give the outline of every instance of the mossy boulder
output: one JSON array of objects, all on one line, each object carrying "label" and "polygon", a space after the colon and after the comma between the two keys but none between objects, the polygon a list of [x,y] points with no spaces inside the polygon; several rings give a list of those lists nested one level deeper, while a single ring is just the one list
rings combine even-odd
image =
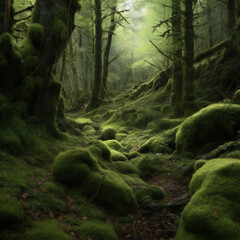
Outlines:
[{"label": "mossy boulder", "polygon": [[76,230],[81,237],[81,239],[86,240],[92,239],[95,240],[118,240],[117,234],[116,233],[112,225],[100,222],[88,221],[84,222],[82,222],[79,227],[76,227]]},{"label": "mossy boulder", "polygon": [[48,220],[44,221],[36,222],[33,224],[33,228],[26,231],[26,239],[29,240],[70,240],[73,238],[72,237],[66,234],[60,226],[60,224],[55,220]]},{"label": "mossy boulder", "polygon": [[207,146],[205,145],[210,144],[215,145],[228,139],[232,139],[237,136],[237,132],[240,128],[240,106],[235,104],[214,104],[202,109],[198,112],[186,119],[181,125],[176,135],[176,149],[179,151],[198,151],[200,147]]},{"label": "mossy boulder", "polygon": [[116,134],[119,132],[114,128],[112,127],[108,127],[106,128],[102,131],[101,138],[103,140],[107,140],[114,139]]},{"label": "mossy boulder", "polygon": [[115,138],[117,141],[121,141],[127,137],[128,135],[125,133],[117,133],[115,136]]},{"label": "mossy boulder", "polygon": [[28,30],[28,37],[34,46],[39,47],[39,45],[41,45],[44,39],[44,28],[41,24],[35,23],[31,23],[33,24],[29,25]]},{"label": "mossy boulder", "polygon": [[239,190],[240,178],[239,171],[240,173],[240,161],[235,159],[213,159],[215,160],[210,160],[198,170],[195,173],[190,183],[190,191],[193,195],[190,201],[183,211],[178,232],[177,233],[176,240],[198,240],[202,239],[221,240],[231,240],[240,239],[240,227],[238,223],[240,212],[240,194]]},{"label": "mossy boulder", "polygon": [[6,193],[0,192],[0,228],[5,228],[9,227],[14,224],[22,223],[24,221],[25,217],[24,210],[22,205],[16,198],[11,196]]},{"label": "mossy boulder", "polygon": [[94,127],[86,125],[85,127],[84,125],[83,131],[85,134],[90,135],[95,135],[96,133],[96,131]]},{"label": "mossy boulder", "polygon": [[90,142],[89,149],[94,156],[101,159],[105,161],[110,161],[111,153],[111,152],[107,144],[104,142],[100,140],[97,140]]},{"label": "mossy boulder", "polygon": [[118,161],[114,163],[114,166],[118,172],[125,174],[137,174],[138,172],[137,168],[132,164],[128,162],[126,162]]},{"label": "mossy boulder", "polygon": [[52,172],[54,179],[71,187],[79,187],[79,191],[89,198],[92,198],[94,195],[94,200],[114,209],[121,213],[125,214],[132,211],[136,210],[137,206],[136,200],[134,195],[131,189],[121,177],[117,173],[108,170],[104,170],[98,165],[97,160],[93,156],[88,149],[78,148],[79,149],[70,150],[62,153],[57,156],[54,163]]},{"label": "mossy boulder", "polygon": [[128,160],[126,156],[122,153],[113,149],[110,149],[111,153],[111,159],[113,162],[120,161],[126,161]]},{"label": "mossy boulder", "polygon": [[53,164],[53,169],[52,173],[55,180],[64,184],[66,184],[71,185],[76,184],[80,181],[82,181],[85,177],[89,175],[91,171],[98,171],[100,167],[99,166],[96,159],[90,152],[88,149],[80,148],[75,148],[77,149],[69,150],[59,154],[56,158]]},{"label": "mossy boulder", "polygon": [[111,148],[117,151],[123,152],[125,150],[121,143],[116,140],[108,140],[104,142]]},{"label": "mossy boulder", "polygon": [[240,89],[238,89],[234,94],[233,98],[233,102],[236,104],[240,104]]}]

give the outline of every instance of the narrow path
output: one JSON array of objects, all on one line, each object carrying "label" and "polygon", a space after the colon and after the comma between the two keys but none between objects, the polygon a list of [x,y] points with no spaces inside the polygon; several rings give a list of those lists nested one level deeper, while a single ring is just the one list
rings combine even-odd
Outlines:
[{"label": "narrow path", "polygon": [[122,224],[122,233],[119,240],[173,240],[177,230],[180,217],[182,210],[189,200],[190,196],[189,196],[186,182],[180,182],[176,180],[169,178],[164,178],[156,177],[148,181],[152,184],[158,185],[164,188],[168,195],[163,201],[159,202],[154,201],[148,209],[144,210],[140,210],[133,214],[128,216],[131,218],[131,222],[126,224]]}]

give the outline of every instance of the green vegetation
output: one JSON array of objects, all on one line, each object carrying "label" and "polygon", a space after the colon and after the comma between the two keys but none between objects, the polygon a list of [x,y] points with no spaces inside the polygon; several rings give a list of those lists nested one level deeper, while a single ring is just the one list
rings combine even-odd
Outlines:
[{"label": "green vegetation", "polygon": [[231,159],[213,159],[215,160],[210,160],[194,174],[190,184],[190,190],[193,196],[183,212],[178,233],[176,239],[192,239],[190,240],[199,239],[238,239],[240,236],[240,229],[236,222],[237,217],[239,214],[239,197],[238,187],[240,179],[237,173],[240,168],[239,160]]}]

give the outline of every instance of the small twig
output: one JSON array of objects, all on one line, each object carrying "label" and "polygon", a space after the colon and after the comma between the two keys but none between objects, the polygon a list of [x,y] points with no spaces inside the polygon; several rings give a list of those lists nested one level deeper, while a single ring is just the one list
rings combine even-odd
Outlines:
[{"label": "small twig", "polygon": [[160,53],[164,56],[172,61],[172,58],[171,57],[167,55],[162,51],[150,40],[149,40],[151,43],[159,52]]}]

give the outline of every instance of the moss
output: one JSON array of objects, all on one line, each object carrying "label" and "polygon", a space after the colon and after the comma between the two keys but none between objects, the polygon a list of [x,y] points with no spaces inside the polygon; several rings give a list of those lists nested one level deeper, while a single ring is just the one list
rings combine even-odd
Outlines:
[{"label": "moss", "polygon": [[63,198],[65,195],[66,194],[63,188],[52,182],[46,182],[45,184],[44,182],[43,188],[44,188],[49,192],[60,198]]},{"label": "moss", "polygon": [[54,36],[56,41],[62,40],[66,39],[67,35],[67,29],[66,25],[62,20],[58,19],[59,20],[54,21]]},{"label": "moss", "polygon": [[188,204],[183,211],[180,223],[180,227],[175,240],[189,239],[194,240],[202,239],[223,240],[227,239],[231,240],[240,239],[240,228],[237,222],[240,214],[240,203],[239,205],[240,196],[238,188],[240,180],[239,172],[240,170],[240,164],[239,160],[233,159],[213,159],[215,160],[210,160],[195,173],[190,183],[190,190],[193,196]]},{"label": "moss", "polygon": [[193,168],[195,172],[196,171],[200,168],[206,163],[207,163],[207,160],[199,160],[195,161]]},{"label": "moss", "polygon": [[71,237],[64,232],[57,221],[55,220],[47,220],[45,221],[35,222],[32,229],[29,229],[26,233],[26,239],[29,240],[51,240],[55,239],[62,240],[69,240],[73,238]]},{"label": "moss", "polygon": [[195,151],[199,149],[199,147],[207,144],[222,141],[226,141],[226,139],[230,139],[235,137],[240,127],[240,109],[239,105],[213,104],[201,110],[195,114],[185,120],[181,125],[176,135],[176,147],[178,151]]},{"label": "moss", "polygon": [[117,161],[119,162],[115,162],[114,165],[114,166],[118,172],[125,174],[137,174],[138,170],[137,169],[133,164],[127,162]]},{"label": "moss", "polygon": [[146,186],[139,188],[141,189],[136,190],[135,195],[138,202],[139,206],[143,208],[148,206],[152,201],[153,200],[159,200],[163,199],[166,195],[165,191],[160,187],[155,185],[144,185]]},{"label": "moss", "polygon": [[129,155],[129,159],[133,159],[141,156],[141,154],[140,153],[135,151],[136,152],[131,152]]},{"label": "moss", "polygon": [[86,125],[85,127],[84,125],[83,132],[86,134],[91,135],[95,135],[97,131],[95,130],[96,129],[91,126]]},{"label": "moss", "polygon": [[1,122],[3,122],[7,121],[12,113],[12,107],[7,99],[4,95],[0,94],[0,118]]},{"label": "moss", "polygon": [[87,149],[80,148],[76,148],[76,149],[66,151],[59,154],[56,158],[53,165],[53,169],[52,173],[55,180],[62,183],[72,185],[77,184],[79,180],[80,181],[87,177],[91,170],[93,171],[97,171],[99,166],[98,167],[97,161]]},{"label": "moss", "polygon": [[126,156],[120,152],[117,151],[113,149],[109,150],[111,151],[111,159],[113,162],[120,161],[127,161],[128,160]]},{"label": "moss", "polygon": [[81,237],[81,239],[86,240],[90,239],[95,240],[118,240],[118,238],[114,229],[112,225],[110,224],[103,223],[99,222],[87,221],[86,222],[82,222],[79,227],[75,228],[78,233]]},{"label": "moss", "polygon": [[27,39],[23,41],[22,45],[21,45],[19,50],[23,57],[24,58],[28,57],[29,56],[36,56],[38,54],[34,46],[30,41],[31,40]]},{"label": "moss", "polygon": [[74,186],[79,187],[81,192],[86,196],[90,198],[94,198],[94,200],[102,203],[107,205],[112,208],[124,214],[128,212],[133,212],[136,208],[136,202],[135,198],[131,189],[121,178],[117,173],[110,171],[104,170],[97,164],[97,160],[90,154],[89,150],[81,148],[77,148],[79,149],[70,150],[62,153],[57,156],[54,163],[52,172],[54,179],[62,183],[66,184],[70,186]]},{"label": "moss", "polygon": [[98,141],[94,141],[90,142],[90,144],[89,149],[94,156],[101,159],[105,161],[110,161],[111,152],[109,148],[105,143],[106,142],[104,142],[100,140],[96,140]]},{"label": "moss", "polygon": [[117,141],[121,141],[127,137],[128,135],[124,133],[116,133],[115,138]]},{"label": "moss", "polygon": [[123,152],[125,150],[121,143],[116,140],[108,140],[104,142],[111,148],[117,151]]},{"label": "moss", "polygon": [[36,47],[38,47],[43,43],[44,37],[44,28],[41,24],[35,23],[33,23],[29,25],[28,30],[28,37],[33,45]]},{"label": "moss", "polygon": [[118,132],[115,128],[109,127],[105,128],[102,132],[101,137],[102,140],[107,140],[114,139],[117,132]]},{"label": "moss", "polygon": [[25,219],[25,216],[23,207],[19,201],[16,198],[12,197],[8,194],[6,194],[2,192],[0,192],[0,228],[9,228],[11,225],[16,224],[22,223]]},{"label": "moss", "polygon": [[96,193],[97,193],[95,202],[96,200],[111,208],[116,210],[121,214],[126,214],[134,211],[137,209],[137,205],[135,197],[131,189],[121,177],[116,173],[112,171],[107,170],[103,170],[100,172],[93,172],[85,178],[82,184],[82,190],[88,197],[92,197]]},{"label": "moss", "polygon": [[156,156],[148,155],[140,157],[140,161],[137,163],[137,167],[139,171],[139,176],[144,179],[148,179],[154,175],[157,171],[158,169],[157,165],[161,164],[162,161]]}]

